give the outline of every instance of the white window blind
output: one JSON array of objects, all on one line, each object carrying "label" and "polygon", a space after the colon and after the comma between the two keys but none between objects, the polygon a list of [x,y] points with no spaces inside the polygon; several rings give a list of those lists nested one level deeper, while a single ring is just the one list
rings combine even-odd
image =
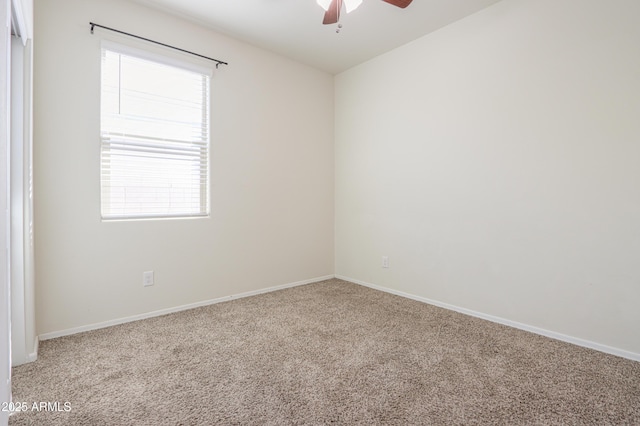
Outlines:
[{"label": "white window blind", "polygon": [[110,47],[102,47],[101,116],[101,210],[103,219],[119,219],[206,216],[209,210],[209,98],[210,74],[187,68],[122,52]]}]

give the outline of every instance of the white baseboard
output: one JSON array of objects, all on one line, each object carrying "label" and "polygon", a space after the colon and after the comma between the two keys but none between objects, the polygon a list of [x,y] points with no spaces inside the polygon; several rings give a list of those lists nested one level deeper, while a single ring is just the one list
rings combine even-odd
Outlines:
[{"label": "white baseboard", "polygon": [[605,345],[575,337],[551,331],[537,327],[467,309],[430,299],[391,289],[340,275],[335,275],[336,278],[388,293],[414,300],[464,314],[533,333],[565,342],[636,361],[640,361],[640,354]]},{"label": "white baseboard", "polygon": [[310,279],[267,288],[218,298],[164,309],[141,314],[78,327],[42,334],[39,336],[39,340],[46,340],[98,329],[154,317],[210,305],[228,301],[257,295],[322,281],[334,278],[334,274]]},{"label": "white baseboard", "polygon": [[33,345],[34,350],[35,351],[27,355],[26,363],[27,362],[28,363],[36,361],[38,356],[38,353],[39,339],[37,335],[34,340],[34,347]]},{"label": "white baseboard", "polygon": [[33,345],[34,350],[32,353],[26,354],[25,353],[24,357],[18,360],[12,358],[12,367],[18,366],[33,362],[37,360],[38,348],[39,341],[37,335],[34,340],[34,347]]}]

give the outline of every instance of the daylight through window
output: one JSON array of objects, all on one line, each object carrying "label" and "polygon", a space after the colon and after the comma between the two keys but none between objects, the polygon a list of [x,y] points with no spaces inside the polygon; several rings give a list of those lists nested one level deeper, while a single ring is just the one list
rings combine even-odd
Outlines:
[{"label": "daylight through window", "polygon": [[119,219],[206,216],[209,210],[209,99],[210,73],[193,67],[176,66],[173,62],[155,60],[121,51],[110,46],[102,48],[101,117],[101,210],[103,219]]}]

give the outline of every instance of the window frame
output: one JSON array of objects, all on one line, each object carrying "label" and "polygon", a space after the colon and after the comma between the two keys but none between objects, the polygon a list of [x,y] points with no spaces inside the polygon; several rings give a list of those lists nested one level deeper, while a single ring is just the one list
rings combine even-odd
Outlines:
[{"label": "window frame", "polygon": [[[211,86],[213,74],[213,67],[205,66],[161,53],[157,53],[145,49],[122,44],[107,40],[101,40],[100,47],[100,87],[99,141],[100,146],[99,161],[100,217],[102,222],[141,220],[176,219],[193,219],[210,217],[211,167]],[[203,104],[207,115],[205,148],[206,152],[204,163],[206,167],[204,178],[200,188],[201,196],[200,206],[205,205],[201,212],[187,213],[147,213],[105,214],[103,186],[103,153],[104,149],[103,106],[102,100],[103,94],[103,55],[105,50],[118,54],[156,63],[162,65],[176,68],[199,74],[208,78],[206,100]]]}]

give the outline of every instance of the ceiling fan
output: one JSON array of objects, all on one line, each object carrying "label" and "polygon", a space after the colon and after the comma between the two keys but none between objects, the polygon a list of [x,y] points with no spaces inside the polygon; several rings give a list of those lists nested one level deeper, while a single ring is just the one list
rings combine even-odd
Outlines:
[{"label": "ceiling fan", "polygon": [[[317,3],[326,11],[324,17],[323,24],[334,24],[338,22],[343,4],[344,3],[347,13],[348,13],[357,8],[364,0],[317,0]],[[401,8],[406,8],[413,0],[382,0],[382,1]]]}]

